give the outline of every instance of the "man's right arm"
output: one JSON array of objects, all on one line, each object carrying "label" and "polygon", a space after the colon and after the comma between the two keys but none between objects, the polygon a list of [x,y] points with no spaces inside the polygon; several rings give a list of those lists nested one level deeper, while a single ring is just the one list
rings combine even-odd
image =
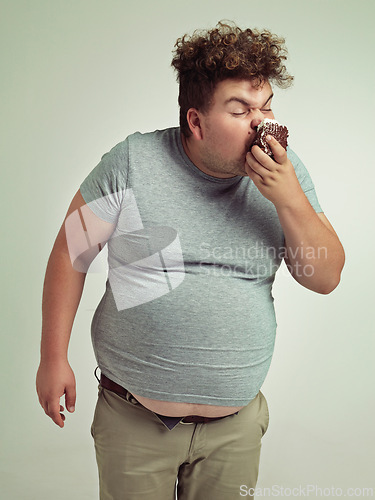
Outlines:
[{"label": "man's right arm", "polygon": [[[67,354],[71,331],[82,293],[86,276],[86,272],[91,262],[103,247],[114,231],[114,225],[99,218],[91,211],[78,190],[74,197],[58,234],[47,265],[43,291],[42,318],[41,358],[36,380],[36,387],[40,403],[46,413],[58,426],[63,427],[65,418],[63,413],[64,409],[60,404],[60,399],[65,393],[65,405],[68,411],[74,411],[76,396],[74,374],[69,364]],[[86,241],[101,242],[92,246],[92,251],[83,252],[82,246]],[[72,261],[72,257],[80,254],[85,256],[78,259]],[[66,224],[68,217],[71,224]]]}]

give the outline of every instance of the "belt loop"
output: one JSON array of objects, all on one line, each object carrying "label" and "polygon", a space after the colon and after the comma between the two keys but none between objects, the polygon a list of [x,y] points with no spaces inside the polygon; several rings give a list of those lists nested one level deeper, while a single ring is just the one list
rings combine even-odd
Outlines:
[{"label": "belt loop", "polygon": [[96,373],[99,367],[100,366],[97,366],[94,371],[94,374],[98,382],[100,383],[100,379],[98,377]]}]

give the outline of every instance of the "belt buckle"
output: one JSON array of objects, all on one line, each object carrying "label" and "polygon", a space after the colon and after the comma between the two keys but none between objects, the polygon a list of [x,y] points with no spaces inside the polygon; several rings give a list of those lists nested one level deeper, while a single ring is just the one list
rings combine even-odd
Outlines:
[{"label": "belt buckle", "polygon": [[193,425],[196,423],[192,422],[184,422],[184,419],[183,419],[178,423],[185,425]]}]

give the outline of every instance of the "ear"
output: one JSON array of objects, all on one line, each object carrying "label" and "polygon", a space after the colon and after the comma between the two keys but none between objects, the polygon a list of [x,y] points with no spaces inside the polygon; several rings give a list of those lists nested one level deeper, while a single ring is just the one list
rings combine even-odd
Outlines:
[{"label": "ear", "polygon": [[190,108],[187,112],[187,121],[190,129],[195,139],[200,140],[203,138],[201,116],[200,112],[196,109],[194,108]]}]

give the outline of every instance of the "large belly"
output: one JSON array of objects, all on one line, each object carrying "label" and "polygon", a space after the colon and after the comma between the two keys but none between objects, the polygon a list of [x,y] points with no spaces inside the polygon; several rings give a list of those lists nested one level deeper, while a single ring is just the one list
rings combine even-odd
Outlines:
[{"label": "large belly", "polygon": [[235,413],[244,407],[242,406],[231,407],[229,406],[220,406],[201,404],[186,403],[162,401],[143,397],[133,393],[133,396],[146,408],[156,413],[167,416],[176,417],[192,415],[197,415],[207,417],[223,417]]},{"label": "large belly", "polygon": [[258,393],[270,365],[274,346],[276,326],[270,279],[261,284],[243,280],[202,277],[187,275],[182,285],[168,294],[140,306],[118,311],[110,289],[105,296],[93,320],[93,344],[100,369],[110,378],[132,393],[137,400],[147,408],[162,415],[173,416],[197,415],[211,417],[226,416],[247,405]]}]

